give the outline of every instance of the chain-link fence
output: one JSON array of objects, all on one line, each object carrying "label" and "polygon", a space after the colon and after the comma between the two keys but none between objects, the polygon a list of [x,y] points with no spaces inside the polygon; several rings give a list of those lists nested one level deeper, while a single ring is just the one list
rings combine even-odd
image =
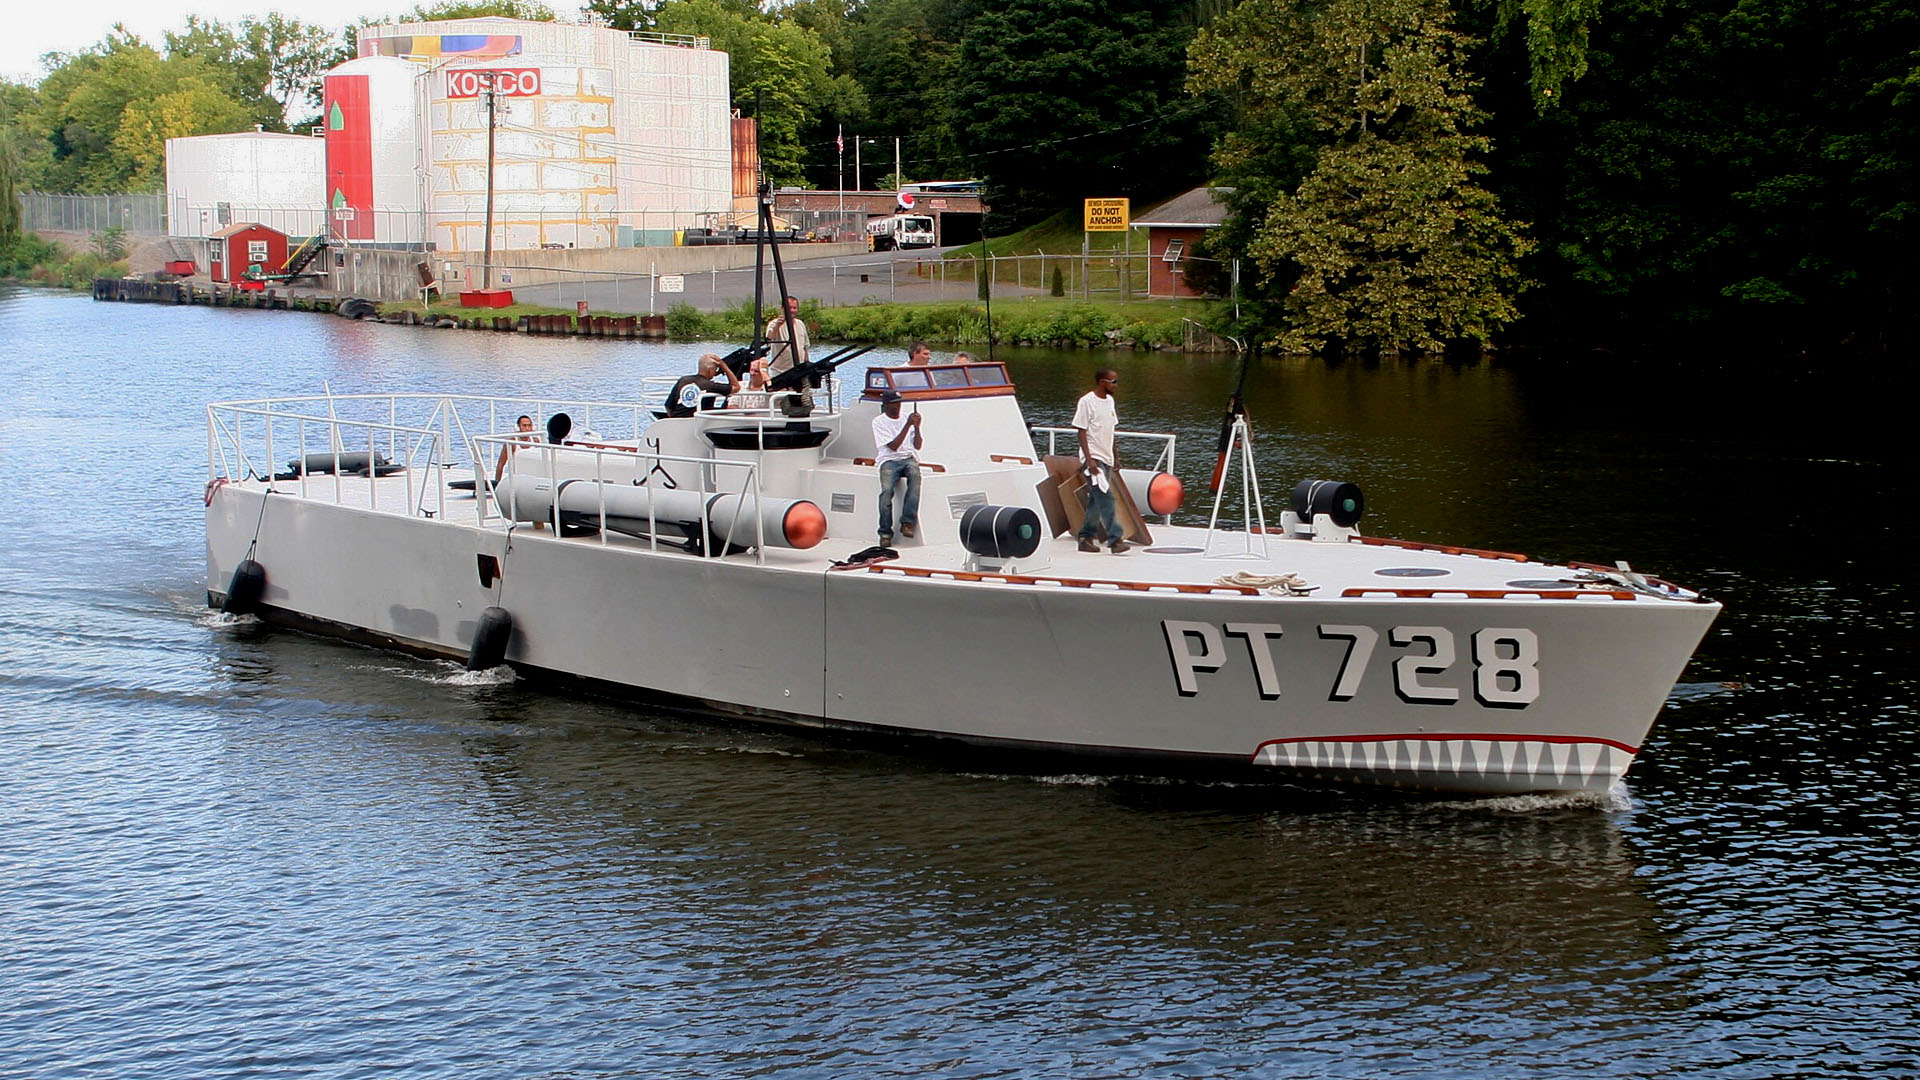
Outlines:
[{"label": "chain-link fence", "polygon": [[[970,301],[983,299],[983,279],[991,274],[993,299],[1056,296],[1069,298],[1141,300],[1212,295],[1213,289],[1188,287],[1182,278],[1196,270],[1205,282],[1225,282],[1224,266],[1212,260],[1184,259],[1170,263],[1144,254],[995,256],[990,259],[918,257],[881,253],[823,259],[805,257],[805,245],[783,248],[787,292],[829,307],[895,302],[904,303]],[[708,311],[752,301],[756,270],[750,266],[669,273],[579,269],[518,263],[510,252],[496,255],[489,283],[513,290],[518,302],[564,307],[586,303],[591,311],[602,313],[660,313],[680,302]],[[480,288],[483,267],[469,263],[463,280],[442,283],[452,289]],[[778,290],[770,261],[761,280],[763,302],[772,311]]]},{"label": "chain-link fence", "polygon": [[21,192],[22,229],[32,232],[73,232],[98,233],[117,227],[129,234],[159,235],[165,231],[164,206],[161,194],[115,194],[87,195]]}]

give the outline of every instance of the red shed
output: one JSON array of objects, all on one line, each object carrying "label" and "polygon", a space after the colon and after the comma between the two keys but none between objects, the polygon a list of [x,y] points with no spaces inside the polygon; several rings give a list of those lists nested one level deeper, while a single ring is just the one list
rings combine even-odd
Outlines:
[{"label": "red shed", "polygon": [[287,262],[289,250],[287,234],[256,223],[238,223],[217,231],[209,237],[209,271],[212,282],[233,283],[243,281],[250,266],[259,266],[258,274],[274,274],[282,272]]},{"label": "red shed", "polygon": [[1185,277],[1197,244],[1206,231],[1221,226],[1228,211],[1224,200],[1235,189],[1222,187],[1199,187],[1189,191],[1136,217],[1131,225],[1148,230],[1149,276],[1148,295],[1157,298],[1188,298],[1202,295],[1202,290],[1189,287]]}]

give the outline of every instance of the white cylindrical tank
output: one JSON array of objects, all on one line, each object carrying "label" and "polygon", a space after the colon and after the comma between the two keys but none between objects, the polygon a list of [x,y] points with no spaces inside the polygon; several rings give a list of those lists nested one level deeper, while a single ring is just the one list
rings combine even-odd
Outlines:
[{"label": "white cylindrical tank", "polygon": [[324,227],[323,142],[309,136],[255,131],[168,139],[165,145],[166,185],[169,235],[206,237],[224,226],[240,222],[257,222],[299,238],[312,235]]},{"label": "white cylindrical tank", "polygon": [[604,248],[612,245],[618,229],[615,148],[610,142],[613,77],[609,68],[523,55],[498,59],[456,61],[426,76],[429,139],[428,183],[432,201],[431,239],[441,251],[471,253],[484,250],[489,161],[487,93],[495,94],[492,160],[494,252],[550,248]]},{"label": "white cylindrical tank", "polygon": [[419,242],[423,208],[417,168],[419,160],[416,79],[424,69],[398,57],[368,56],[340,65],[325,75],[322,120],[326,141],[325,196],[333,236],[351,241],[408,245]]}]

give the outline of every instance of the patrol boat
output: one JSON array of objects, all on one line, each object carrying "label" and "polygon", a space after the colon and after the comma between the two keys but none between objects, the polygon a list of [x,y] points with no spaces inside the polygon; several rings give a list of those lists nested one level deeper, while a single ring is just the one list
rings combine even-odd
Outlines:
[{"label": "patrol boat", "polygon": [[[632,698],[721,716],[916,742],[938,754],[980,751],[1137,773],[1219,772],[1478,793],[1605,791],[1631,767],[1675,681],[1720,608],[1693,591],[1619,566],[1542,564],[1517,555],[1364,535],[1364,495],[1350,483],[1303,482],[1269,524],[1241,419],[1207,526],[1171,522],[1182,498],[1173,436],[1121,433],[1123,461],[1154,461],[1118,486],[1131,552],[1081,552],[1073,534],[1082,516],[1071,429],[1028,429],[1004,363],[869,368],[858,382],[841,383],[841,353],[807,365],[773,392],[737,395],[684,418],[664,415],[664,383],[642,402],[563,402],[419,394],[290,397],[208,407],[207,566],[210,605],[483,668],[503,663],[525,677],[565,676]],[[918,535],[874,548],[879,494],[871,423],[889,391],[923,414],[928,433]],[[510,430],[521,412],[559,415],[545,439]]]}]

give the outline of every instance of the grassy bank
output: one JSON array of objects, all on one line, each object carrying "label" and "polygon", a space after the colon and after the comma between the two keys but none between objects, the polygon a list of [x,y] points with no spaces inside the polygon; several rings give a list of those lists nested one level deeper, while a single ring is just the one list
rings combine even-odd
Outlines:
[{"label": "grassy bank", "polygon": [[[1183,318],[1209,325],[1224,315],[1221,304],[1199,301],[1130,301],[1037,297],[999,302],[993,306],[993,335],[996,343],[1062,347],[1150,349],[1179,346],[1183,339]],[[829,308],[808,300],[800,312],[811,328],[813,339],[824,342],[902,344],[923,340],[941,346],[984,346],[988,339],[987,307],[979,302],[885,303]],[[666,312],[667,336],[674,340],[749,341],[754,331],[751,305],[744,302],[706,313],[686,303],[676,304]],[[456,298],[434,302],[424,312],[418,303],[399,302],[380,305],[383,314],[397,314],[403,310],[462,318],[534,315],[574,315],[574,309],[523,304],[502,308],[462,308]],[[621,316],[638,313],[594,310],[594,315]]]},{"label": "grassy bank", "polygon": [[[1084,301],[1066,298],[1036,297],[994,303],[992,311],[992,337],[1001,344],[1102,348],[1143,348],[1178,347],[1183,339],[1183,317],[1206,324],[1220,317],[1220,305],[1203,301]],[[918,340],[945,346],[985,345],[989,339],[986,305],[975,301],[916,304],[876,304],[847,307],[824,307],[804,302],[801,314],[813,329],[815,340],[852,343],[903,344]],[[667,312],[668,337],[750,340],[753,330],[750,306],[742,303],[717,312],[703,312],[683,303]]]},{"label": "grassy bank", "polygon": [[0,249],[0,279],[79,290],[90,289],[93,278],[123,276],[128,270],[126,260],[94,252],[73,252],[58,244],[41,240],[36,234],[24,233]]}]

